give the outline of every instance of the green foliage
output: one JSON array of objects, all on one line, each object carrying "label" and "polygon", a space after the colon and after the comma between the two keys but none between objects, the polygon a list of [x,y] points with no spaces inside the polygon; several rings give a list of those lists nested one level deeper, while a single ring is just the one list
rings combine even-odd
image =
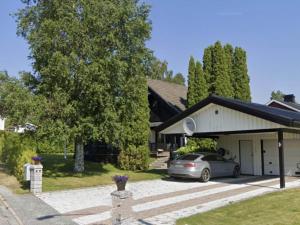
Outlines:
[{"label": "green foliage", "polygon": [[271,96],[271,98],[269,99],[274,100],[272,99],[276,100],[283,101],[284,99],[285,94],[279,90],[275,91],[272,91]]},{"label": "green foliage", "polygon": [[145,63],[146,65],[146,74],[148,78],[159,80],[163,80],[169,82],[181,85],[185,85],[185,80],[184,76],[180,73],[173,75],[173,71],[172,70],[168,70],[168,65],[167,61],[161,61],[155,57],[153,55],[150,60]]},{"label": "green foliage", "polygon": [[28,137],[22,136],[18,134],[14,133],[3,133],[5,134],[1,134],[1,140],[3,140],[3,148],[1,156],[1,161],[3,161],[7,166],[10,172],[20,181],[22,181],[24,176],[23,171],[23,167],[25,163],[29,163],[31,162],[31,158],[36,155],[36,152],[35,152],[30,140]]},{"label": "green foliage", "polygon": [[230,81],[234,88],[234,86],[235,78],[233,72],[233,66],[234,54],[234,50],[232,46],[233,45],[228,44],[227,43],[224,47],[225,58],[228,69],[228,73],[230,77]]},{"label": "green foliage", "polygon": [[250,79],[248,75],[247,62],[246,52],[242,48],[236,47],[234,52],[233,59],[233,76],[234,80],[233,84],[234,90],[234,98],[239,99],[245,101],[251,101],[250,84]]},{"label": "green foliage", "polygon": [[184,74],[178,73],[173,77],[173,78],[172,82],[176,84],[183,85],[185,85],[185,79],[183,75]]},{"label": "green foliage", "polygon": [[203,67],[204,75],[207,83],[209,94],[213,93],[221,96],[230,97],[247,101],[251,101],[250,83],[250,79],[248,74],[246,52],[241,48],[237,46],[234,50],[231,44],[227,44],[224,46],[218,41],[212,46],[207,47],[204,51],[203,60]]},{"label": "green foliage", "polygon": [[211,151],[215,151],[216,149],[216,141],[206,138],[198,139],[200,138],[189,138],[186,146],[184,146],[180,148],[176,151],[179,155],[182,155],[190,153],[202,152]]},{"label": "green foliage", "polygon": [[36,152],[31,149],[25,148],[24,147],[15,159],[15,165],[13,169],[12,168],[12,172],[16,178],[20,181],[22,181],[24,178],[24,167],[23,169],[24,164],[31,162],[32,157],[36,155]]},{"label": "green foliage", "polygon": [[219,41],[215,43],[213,50],[213,56],[212,61],[213,65],[212,72],[212,76],[213,81],[211,84],[211,89],[212,93],[213,93],[220,96],[229,97],[233,97],[234,93],[233,92],[233,88],[231,82],[230,76],[228,71],[228,67],[226,63],[226,58],[224,50],[220,42]]},{"label": "green foliage", "polygon": [[[122,149],[130,145],[146,145],[149,129],[148,118],[149,116],[147,98],[146,73],[147,69],[145,64],[152,55],[144,43],[150,38],[151,24],[148,19],[150,7],[135,0],[118,1],[78,0],[63,1],[59,0],[46,1],[38,0],[27,0],[28,5],[17,13],[18,29],[18,34],[24,37],[29,43],[35,76],[25,76],[24,82],[36,95],[40,95],[46,98],[45,110],[41,116],[40,132],[43,136],[56,137],[62,141],[76,140],[78,146],[82,146],[87,140],[100,140],[114,145]],[[75,166],[76,172],[82,172],[85,168]],[[74,165],[83,164],[79,156]],[[78,154],[83,155],[82,147],[78,147]]]},{"label": "green foliage", "polygon": [[195,95],[196,103],[197,103],[202,100],[208,96],[208,89],[207,85],[202,68],[202,66],[200,62],[198,61],[196,62],[195,75],[195,90],[193,90],[197,93]]},{"label": "green foliage", "polygon": [[191,56],[189,61],[188,72],[188,84],[187,101],[187,107],[189,107],[193,106],[196,102],[196,89],[195,84],[196,86],[195,72],[196,66],[194,58]]},{"label": "green foliage", "polygon": [[122,150],[119,156],[120,168],[126,170],[133,170],[133,171],[137,170],[141,170],[148,169],[149,161],[149,148],[146,146],[142,146],[142,145],[137,147],[133,145],[129,145],[126,149]]},{"label": "green foliage", "polygon": [[204,49],[203,60],[203,70],[205,79],[208,86],[208,89],[209,93],[212,93],[212,85],[211,85],[213,81],[212,79],[213,63],[212,65],[213,50],[213,46],[210,46]]}]

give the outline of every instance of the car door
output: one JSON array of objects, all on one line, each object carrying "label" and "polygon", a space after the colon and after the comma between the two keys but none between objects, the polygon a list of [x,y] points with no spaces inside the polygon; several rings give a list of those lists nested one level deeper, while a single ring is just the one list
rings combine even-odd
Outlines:
[{"label": "car door", "polygon": [[224,161],[222,157],[218,157],[217,155],[207,155],[201,160],[207,161],[209,163],[211,171],[211,176],[214,177],[220,177],[225,175],[224,168]]},{"label": "car door", "polygon": [[228,163],[226,159],[225,159],[221,156],[217,155],[216,158],[216,168],[218,176],[229,176],[227,175],[232,174],[231,166],[232,167],[229,163]]}]

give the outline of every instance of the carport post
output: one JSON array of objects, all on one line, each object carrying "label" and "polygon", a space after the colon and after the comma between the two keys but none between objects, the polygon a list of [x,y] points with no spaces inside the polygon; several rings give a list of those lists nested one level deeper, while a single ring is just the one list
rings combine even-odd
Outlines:
[{"label": "carport post", "polygon": [[279,157],[279,163],[280,179],[280,188],[285,188],[285,177],[284,160],[284,153],[283,136],[283,132],[284,131],[280,130],[278,132],[278,141]]}]

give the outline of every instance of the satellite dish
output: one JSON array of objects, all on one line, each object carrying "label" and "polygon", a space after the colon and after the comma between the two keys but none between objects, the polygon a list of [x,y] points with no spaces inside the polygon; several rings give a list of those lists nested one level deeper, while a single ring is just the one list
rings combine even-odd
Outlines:
[{"label": "satellite dish", "polygon": [[196,129],[196,124],[194,120],[195,119],[193,119],[189,117],[187,117],[183,122],[183,127],[184,131],[188,136],[192,136]]}]

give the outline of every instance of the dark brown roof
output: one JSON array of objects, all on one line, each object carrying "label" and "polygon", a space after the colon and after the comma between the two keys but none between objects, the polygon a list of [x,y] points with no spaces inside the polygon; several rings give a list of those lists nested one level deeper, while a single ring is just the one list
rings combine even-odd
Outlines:
[{"label": "dark brown roof", "polygon": [[186,109],[187,91],[187,87],[185,86],[172,83],[165,81],[148,79],[147,83],[148,83],[149,90],[150,89],[158,95],[168,104],[175,109],[180,112],[185,110]]}]

